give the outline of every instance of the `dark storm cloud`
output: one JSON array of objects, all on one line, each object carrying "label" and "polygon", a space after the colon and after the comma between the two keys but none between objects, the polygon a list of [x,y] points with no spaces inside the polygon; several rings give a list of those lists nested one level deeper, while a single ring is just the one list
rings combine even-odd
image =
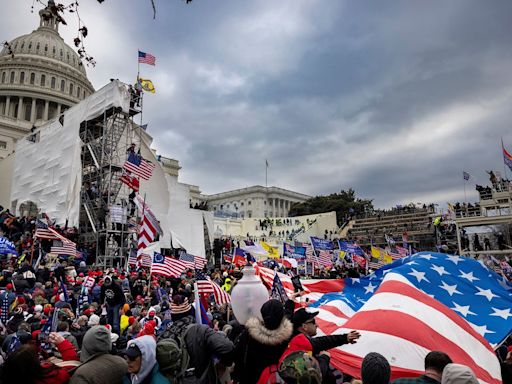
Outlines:
[{"label": "dark storm cloud", "polygon": [[[139,47],[157,56],[157,67],[141,66],[142,75],[153,80],[157,88],[156,95],[146,95],[143,120],[148,123],[155,147],[160,153],[178,159],[182,166],[180,181],[199,185],[204,192],[211,193],[265,183],[265,159],[269,159],[269,184],[313,195],[336,192],[353,186],[360,196],[374,199],[378,206],[413,202],[440,202],[463,199],[462,169],[471,172],[481,184],[486,182],[485,169],[502,169],[499,145],[500,136],[512,147],[511,120],[512,78],[509,71],[512,66],[512,3],[508,1],[483,2],[476,1],[389,1],[385,2],[265,1],[182,2],[157,1],[157,19],[153,21],[149,2],[106,2],[100,6],[94,2],[83,4],[82,17],[91,24],[87,46],[98,62],[98,67],[87,71],[97,89],[112,77],[133,82],[137,68],[134,55]],[[33,29],[35,17],[17,3],[11,10],[23,24],[8,20],[0,26],[1,35],[7,38]],[[70,27],[61,30],[70,43],[74,33]]]}]

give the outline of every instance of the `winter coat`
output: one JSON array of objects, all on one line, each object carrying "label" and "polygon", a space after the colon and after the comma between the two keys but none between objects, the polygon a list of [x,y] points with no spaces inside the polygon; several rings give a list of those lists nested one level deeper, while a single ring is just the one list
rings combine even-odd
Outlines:
[{"label": "winter coat", "polygon": [[141,366],[138,373],[136,374],[127,373],[123,379],[123,384],[169,384],[169,380],[162,375],[159,371],[158,363],[156,361],[156,342],[154,338],[150,336],[142,336],[128,342],[127,348],[133,344],[137,345],[142,354],[141,359]]},{"label": "winter coat", "polygon": [[69,371],[73,369],[78,363],[78,358],[76,350],[72,344],[69,341],[65,340],[56,346],[62,357],[62,362],[59,363],[59,366],[55,366],[51,363],[46,362],[42,363],[42,368],[53,368],[42,378],[36,381],[37,384],[65,384],[69,382],[70,376]]},{"label": "winter coat", "polygon": [[214,356],[227,366],[231,365],[234,360],[234,344],[222,333],[214,331],[206,325],[193,323],[193,317],[186,316],[167,327],[160,338],[167,338],[171,337],[176,339],[180,335],[185,334],[185,341],[190,359],[189,367],[194,368],[196,383],[203,384],[216,383],[215,374],[213,367],[212,360]]},{"label": "winter coat", "polygon": [[252,317],[246,322],[245,329],[239,336],[236,341],[235,354],[235,369],[232,376],[237,383],[244,384],[250,384],[257,383],[263,370],[267,367],[278,362],[281,356],[287,347],[293,333],[293,327],[291,322],[285,316],[282,320],[278,328],[274,330],[267,329],[262,320],[256,317]]},{"label": "winter coat", "polygon": [[69,384],[121,384],[124,376],[127,371],[127,362],[121,357],[108,354],[112,348],[111,335],[110,331],[106,327],[100,326],[93,327],[85,334],[82,345],[82,349],[80,358],[82,365],[78,367],[71,379]]}]

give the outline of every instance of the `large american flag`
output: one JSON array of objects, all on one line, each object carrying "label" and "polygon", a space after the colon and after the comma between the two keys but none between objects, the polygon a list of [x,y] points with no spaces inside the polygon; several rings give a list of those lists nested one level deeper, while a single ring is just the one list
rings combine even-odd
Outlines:
[{"label": "large american flag", "polygon": [[138,62],[141,63],[152,65],[155,65],[156,58],[152,55],[144,52],[138,51]]},{"label": "large american flag", "polygon": [[54,254],[63,255],[76,256],[76,244],[59,233],[45,223],[41,220],[37,218],[36,225],[36,229],[34,237],[40,239],[51,240],[60,242],[54,246],[52,246],[50,252]]},{"label": "large american flag", "polygon": [[189,268],[186,263],[171,257],[166,257],[159,253],[155,252],[152,261],[151,270],[151,274],[158,274],[163,275],[169,277],[180,277],[183,272]]},{"label": "large american flag", "polygon": [[220,305],[231,302],[231,298],[229,294],[223,290],[222,290],[220,286],[213,281],[208,277],[202,272],[196,269],[195,276],[199,294],[212,295],[214,296],[216,303]]},{"label": "large american flag", "polygon": [[367,277],[344,279],[342,290],[324,295],[310,307],[320,312],[316,319],[320,332],[325,334],[344,333],[351,329],[359,330],[362,336],[357,344],[344,346],[331,350],[331,363],[351,375],[359,378],[361,359],[371,350],[383,354],[392,366],[393,378],[421,373],[424,368],[424,357],[430,350],[441,350],[448,353],[454,362],[469,365],[482,382],[499,383],[499,364],[491,349],[504,341],[512,331],[512,284],[473,259],[437,253],[423,252],[394,261],[384,266]]},{"label": "large american flag", "polygon": [[126,161],[122,167],[127,171],[128,171],[134,175],[143,179],[144,180],[148,180],[151,178],[153,171],[155,167],[155,164],[145,160],[142,156],[133,152],[130,152]]},{"label": "large american flag", "polygon": [[180,254],[179,259],[182,261],[189,263],[190,267],[188,268],[198,269],[202,269],[206,266],[207,262],[206,258],[199,256],[195,256],[182,251]]}]

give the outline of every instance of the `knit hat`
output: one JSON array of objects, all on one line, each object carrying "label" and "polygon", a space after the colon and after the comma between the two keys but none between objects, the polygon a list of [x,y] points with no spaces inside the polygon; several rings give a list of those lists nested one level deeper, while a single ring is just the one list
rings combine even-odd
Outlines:
[{"label": "knit hat", "polygon": [[92,314],[89,319],[88,322],[88,326],[92,327],[98,325],[99,325],[100,321],[100,317],[97,315],[96,314]]},{"label": "knit hat", "polygon": [[468,367],[464,365],[450,363],[452,364],[447,364],[443,371],[441,383],[444,384],[478,384],[479,382],[476,377],[472,370]]},{"label": "knit hat", "polygon": [[322,381],[322,376],[319,363],[311,354],[311,352],[301,351],[295,351],[285,357],[279,365],[278,372],[279,376],[287,383],[316,384],[320,384]]},{"label": "knit hat", "polygon": [[34,310],[34,312],[42,312],[43,310],[43,306],[39,304],[37,305],[35,305]]},{"label": "knit hat", "polygon": [[283,306],[280,301],[275,299],[271,299],[264,303],[261,308],[260,313],[261,311],[262,318],[266,328],[270,330],[274,330],[278,328],[281,323],[284,316],[284,310]]},{"label": "knit hat", "polygon": [[389,363],[384,356],[376,352],[372,352],[367,354],[363,360],[361,368],[361,376],[363,383],[368,384],[388,384],[390,381],[391,369]]}]

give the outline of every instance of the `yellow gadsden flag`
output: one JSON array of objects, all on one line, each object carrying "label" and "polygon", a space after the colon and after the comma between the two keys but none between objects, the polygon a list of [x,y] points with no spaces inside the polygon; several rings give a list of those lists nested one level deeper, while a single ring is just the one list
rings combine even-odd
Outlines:
[{"label": "yellow gadsden flag", "polygon": [[392,262],[393,261],[391,256],[387,253],[387,251],[381,248],[372,246],[371,249],[371,253],[372,257],[377,259],[384,263],[384,264],[388,264]]},{"label": "yellow gadsden flag", "polygon": [[144,91],[152,93],[155,93],[155,88],[151,80],[147,79],[139,78],[139,81],[141,86]]},{"label": "yellow gadsden flag", "polygon": [[274,258],[280,258],[280,256],[277,247],[274,247],[265,242],[261,241],[260,242],[261,245],[268,254],[269,257]]}]

